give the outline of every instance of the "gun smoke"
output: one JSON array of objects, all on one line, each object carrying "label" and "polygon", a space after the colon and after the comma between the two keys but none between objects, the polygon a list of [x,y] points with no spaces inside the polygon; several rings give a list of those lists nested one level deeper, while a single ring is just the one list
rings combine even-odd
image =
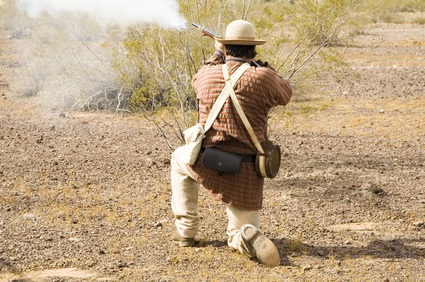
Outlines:
[{"label": "gun smoke", "polygon": [[[106,45],[118,45],[124,37],[128,26],[148,27],[152,25],[167,29],[183,30],[186,26],[186,21],[180,14],[177,0],[23,0],[15,0],[18,15],[10,15],[10,19],[16,26],[11,37],[16,39],[17,48],[24,54],[25,63],[19,75],[12,80],[11,90],[15,93],[22,96],[37,96],[43,109],[53,109],[68,110],[82,108],[91,103],[111,105],[111,100],[119,100],[117,108],[121,105],[122,95],[122,84],[120,80],[120,74],[112,65],[117,56],[112,50],[104,47]],[[125,57],[125,53],[117,55]],[[127,67],[131,72],[132,66]],[[138,73],[136,68],[133,73]]]},{"label": "gun smoke", "polygon": [[93,19],[108,23],[116,23],[124,26],[137,23],[154,23],[165,28],[175,28],[180,29],[185,27],[186,20],[179,14],[178,8],[178,4],[176,0],[119,0],[110,1],[98,0],[17,0],[18,7],[32,17],[38,17],[44,13],[54,16],[58,16],[65,12],[86,14]]}]

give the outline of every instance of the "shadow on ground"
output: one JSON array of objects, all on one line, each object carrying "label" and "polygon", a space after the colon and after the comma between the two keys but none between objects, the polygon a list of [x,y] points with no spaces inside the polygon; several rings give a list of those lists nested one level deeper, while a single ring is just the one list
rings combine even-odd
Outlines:
[{"label": "shadow on ground", "polygon": [[[377,240],[371,241],[366,247],[342,246],[315,246],[298,242],[293,240],[283,239],[273,239],[274,243],[281,246],[279,249],[281,257],[286,257],[294,253],[298,253],[305,256],[314,256],[326,258],[331,258],[339,260],[343,260],[349,258],[353,259],[365,257],[380,258],[417,259],[421,259],[425,258],[425,248],[416,246],[413,244],[425,244],[425,238],[420,238],[418,239],[404,239],[382,240]],[[285,259],[285,264],[288,263]]]}]

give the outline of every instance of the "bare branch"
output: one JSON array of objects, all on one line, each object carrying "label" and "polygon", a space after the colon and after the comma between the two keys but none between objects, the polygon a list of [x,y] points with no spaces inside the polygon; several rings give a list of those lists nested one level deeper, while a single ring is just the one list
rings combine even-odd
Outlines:
[{"label": "bare branch", "polygon": [[305,66],[308,61],[321,49],[325,46],[329,44],[336,35],[339,30],[339,29],[344,22],[349,11],[353,9],[359,5],[359,3],[357,3],[353,8],[351,4],[348,4],[344,11],[337,24],[330,35],[325,39],[321,42],[321,44],[314,49],[303,61],[303,62],[299,64],[296,67],[292,68],[291,66],[290,70],[285,73],[285,77],[289,72],[288,80],[289,79],[297,72]]}]

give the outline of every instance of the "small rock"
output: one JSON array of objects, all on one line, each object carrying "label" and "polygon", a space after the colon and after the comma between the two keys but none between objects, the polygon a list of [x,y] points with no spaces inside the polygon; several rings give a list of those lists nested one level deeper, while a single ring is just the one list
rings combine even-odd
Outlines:
[{"label": "small rock", "polygon": [[145,162],[146,160],[146,166],[148,167],[152,167],[155,163],[152,158],[146,158]]},{"label": "small rock", "polygon": [[314,268],[310,265],[306,265],[308,266],[304,266],[302,269],[303,272],[308,271],[313,269]]},{"label": "small rock", "polygon": [[417,222],[413,222],[413,225],[418,228],[425,228],[425,222],[421,221],[415,221]]},{"label": "small rock", "polygon": [[369,190],[367,190],[376,195],[381,194],[385,193],[384,192],[384,190],[382,188],[374,186],[375,187],[373,187]]},{"label": "small rock", "polygon": [[318,250],[317,253],[317,255],[324,257],[325,255],[325,254],[324,250]]},{"label": "small rock", "polygon": [[28,220],[35,220],[33,221],[37,220],[38,216],[35,214],[29,213],[24,214],[22,215],[23,219]]},{"label": "small rock", "polygon": [[164,225],[160,222],[157,222],[153,224],[153,227],[158,228],[164,227],[162,226]]},{"label": "small rock", "polygon": [[375,195],[379,195],[384,193],[385,191],[381,188],[376,185],[377,184],[369,183],[363,183],[361,186],[362,189],[366,191],[370,192]]}]

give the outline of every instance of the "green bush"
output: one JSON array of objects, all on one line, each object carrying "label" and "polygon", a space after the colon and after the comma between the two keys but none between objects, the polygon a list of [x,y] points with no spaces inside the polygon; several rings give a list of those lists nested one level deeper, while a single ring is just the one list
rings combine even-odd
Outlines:
[{"label": "green bush", "polygon": [[153,115],[157,109],[166,107],[173,111],[178,110],[179,122],[183,123],[183,128],[195,121],[185,119],[194,115],[189,113],[196,110],[196,99],[191,84],[191,78],[213,52],[213,40],[207,37],[203,37],[199,31],[190,27],[192,21],[223,35],[228,23],[236,19],[244,19],[252,22],[256,28],[257,36],[266,39],[268,43],[257,48],[259,58],[278,67],[279,72],[296,83],[297,76],[302,77],[302,70],[312,58],[318,55],[316,60],[326,59],[328,54],[334,59],[334,53],[322,50],[324,46],[329,46],[337,42],[339,32],[343,26],[352,23],[349,17],[360,0],[299,0],[294,5],[287,2],[239,1],[228,3],[221,1],[197,1],[181,0],[180,11],[189,22],[186,30],[165,30],[154,25],[142,26],[134,26],[129,28],[121,45],[113,46],[116,56],[114,67],[121,75],[125,89],[131,92],[130,105],[132,110],[148,111]]},{"label": "green bush", "polygon": [[420,24],[425,24],[425,17],[418,17],[414,19],[413,22],[413,23]]},{"label": "green bush", "polygon": [[[166,107],[172,110],[178,109],[181,120],[184,124],[193,123],[193,120],[185,120],[188,115],[192,118],[193,114],[186,115],[188,111],[196,110],[197,106],[191,83],[192,76],[196,73],[203,61],[207,59],[213,52],[213,40],[203,37],[199,31],[191,28],[189,22],[186,30],[180,30],[162,29],[155,25],[133,26],[129,28],[121,45],[113,45],[116,56],[114,63],[115,69],[121,73],[122,80],[125,88],[132,93],[130,100],[130,106],[132,110],[148,111],[153,114],[156,110]],[[197,3],[187,0],[180,2],[180,10],[184,17],[222,33],[227,23],[236,18],[234,5],[224,4],[220,1],[202,1]]]},{"label": "green bush", "polygon": [[305,66],[310,64],[309,71],[311,71],[312,61],[325,59],[329,57],[335,62],[336,56],[332,49],[324,47],[340,44],[343,39],[339,36],[342,28],[349,29],[357,28],[358,24],[358,20],[352,16],[360,2],[357,0],[326,0],[322,1],[312,0],[304,0],[300,1],[296,1],[294,5],[278,3],[272,3],[263,7],[263,12],[258,17],[254,18],[254,22],[261,35],[269,40],[268,44],[261,50],[260,55],[277,67],[279,72],[288,78],[296,80],[304,75],[302,71]]}]

